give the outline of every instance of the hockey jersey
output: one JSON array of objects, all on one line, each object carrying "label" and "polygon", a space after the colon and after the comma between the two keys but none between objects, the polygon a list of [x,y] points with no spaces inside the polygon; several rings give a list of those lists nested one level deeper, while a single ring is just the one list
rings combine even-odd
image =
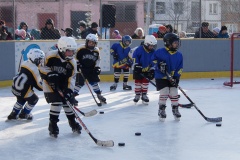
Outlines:
[{"label": "hockey jersey", "polygon": [[48,92],[54,92],[50,85],[48,84],[47,79],[47,74],[54,71],[58,73],[59,77],[59,89],[64,90],[68,88],[72,90],[73,92],[74,88],[76,79],[77,66],[76,61],[75,59],[67,60],[62,59],[58,52],[58,50],[53,50],[51,51],[50,51],[45,54],[45,58],[44,62],[39,68],[40,73],[43,80],[43,91],[47,93]]},{"label": "hockey jersey", "polygon": [[152,61],[155,61],[156,65],[155,66],[155,79],[165,79],[167,78],[165,74],[161,72],[160,73],[159,67],[159,63],[161,62],[165,62],[167,66],[167,72],[171,74],[174,78],[179,79],[181,75],[183,68],[183,57],[181,52],[177,51],[172,53],[170,52],[165,48],[161,48],[157,50],[156,51],[152,57]]},{"label": "hockey jersey", "polygon": [[42,84],[40,76],[38,69],[38,67],[29,60],[25,61],[21,64],[20,72],[13,78],[12,89],[12,93],[16,96],[22,97],[23,98],[27,98],[32,96],[34,92],[33,89],[33,87],[39,90],[40,91],[42,91]]},{"label": "hockey jersey", "polygon": [[129,64],[133,63],[132,62],[131,58],[129,57],[129,53],[131,49],[130,47],[124,47],[122,43],[122,42],[118,43],[114,43],[112,46],[110,50],[110,54],[113,55],[113,53],[117,53],[118,55],[118,59],[114,59],[113,62],[113,68],[120,68],[127,69],[129,68]]},{"label": "hockey jersey", "polygon": [[152,51],[147,51],[142,44],[141,46],[137,47],[134,52],[132,57],[133,59],[134,66],[136,64],[137,64],[141,66],[142,66],[142,72],[147,72],[151,69],[150,68],[154,66],[154,64],[151,59],[152,56],[154,52],[154,50]]}]

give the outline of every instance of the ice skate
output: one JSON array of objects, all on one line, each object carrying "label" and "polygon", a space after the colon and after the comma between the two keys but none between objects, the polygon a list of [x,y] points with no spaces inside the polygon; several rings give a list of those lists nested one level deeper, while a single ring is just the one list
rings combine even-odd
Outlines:
[{"label": "ice skate", "polygon": [[123,85],[123,90],[132,90],[132,87],[126,84]]},{"label": "ice skate", "polygon": [[178,109],[178,106],[172,106],[172,109],[173,115],[175,119],[175,120],[180,121],[181,115]]},{"label": "ice skate", "polygon": [[106,102],[106,98],[104,98],[101,94],[97,94],[97,96],[100,102],[104,104],[108,103]]},{"label": "ice skate", "polygon": [[110,91],[115,91],[117,87],[117,83],[116,83],[111,86],[110,87]]},{"label": "ice skate", "polygon": [[7,120],[5,121],[16,120],[18,119],[18,114],[13,110],[7,118]]},{"label": "ice skate", "polygon": [[148,105],[149,101],[149,99],[146,94],[142,94],[142,95],[141,99],[143,104]]},{"label": "ice skate", "polygon": [[52,137],[57,138],[59,133],[59,129],[57,125],[57,123],[58,121],[51,120],[53,121],[50,120],[48,129],[49,131],[49,135]]},{"label": "ice skate", "polygon": [[78,123],[74,120],[72,120],[70,121],[69,119],[69,124],[72,129],[73,133],[81,134],[82,127],[78,124],[80,123]]},{"label": "ice skate", "polygon": [[19,119],[28,120],[32,120],[33,119],[33,115],[31,113],[27,114],[24,112],[24,109],[22,109],[19,115]]},{"label": "ice skate", "polygon": [[136,94],[134,99],[132,100],[136,103],[135,104],[140,100],[140,95]]},{"label": "ice skate", "polygon": [[160,104],[158,113],[159,119],[160,121],[164,122],[166,118],[166,114],[165,109],[166,109],[166,105],[161,105]]}]

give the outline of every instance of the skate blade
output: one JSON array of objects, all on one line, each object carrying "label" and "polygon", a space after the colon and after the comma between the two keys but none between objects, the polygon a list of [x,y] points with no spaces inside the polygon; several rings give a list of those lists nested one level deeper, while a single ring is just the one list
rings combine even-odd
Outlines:
[{"label": "skate blade", "polygon": [[32,120],[27,119],[23,119],[17,118],[19,119],[6,119],[5,122],[31,122],[33,120],[31,119]]},{"label": "skate blade", "polygon": [[81,133],[81,131],[73,131],[73,134],[76,135],[80,135]]},{"label": "skate blade", "polygon": [[142,104],[147,105],[148,105],[149,102],[142,101]]},{"label": "skate blade", "polygon": [[50,137],[57,138],[58,138],[58,135],[56,134],[52,134],[49,132]]},{"label": "skate blade", "polygon": [[175,117],[173,118],[177,121],[180,121],[180,117],[173,116]]},{"label": "skate blade", "polygon": [[166,118],[163,118],[159,117],[159,121],[164,122]]}]

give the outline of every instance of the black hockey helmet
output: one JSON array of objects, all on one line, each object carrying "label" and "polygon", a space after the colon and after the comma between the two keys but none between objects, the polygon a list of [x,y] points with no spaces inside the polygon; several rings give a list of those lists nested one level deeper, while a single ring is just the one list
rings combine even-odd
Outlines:
[{"label": "black hockey helmet", "polygon": [[[180,39],[179,38],[176,34],[172,33],[167,33],[164,37],[163,39],[165,47],[169,48],[171,51],[175,51],[180,47],[175,48],[172,48],[172,43],[176,41],[178,41],[180,43]],[[180,44],[178,45],[180,46]]]}]

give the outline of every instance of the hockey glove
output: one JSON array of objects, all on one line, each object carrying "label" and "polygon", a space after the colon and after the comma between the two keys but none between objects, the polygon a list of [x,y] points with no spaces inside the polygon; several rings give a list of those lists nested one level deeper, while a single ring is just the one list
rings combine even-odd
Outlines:
[{"label": "hockey glove", "polygon": [[118,58],[118,54],[114,52],[113,54],[112,54],[114,59],[117,60]]},{"label": "hockey glove", "polygon": [[142,66],[141,66],[137,64],[134,66],[134,73],[139,74],[143,73],[142,72]]},{"label": "hockey glove", "polygon": [[47,81],[49,85],[50,85],[53,90],[56,90],[57,86],[58,88],[59,80],[59,74],[57,72],[53,71],[54,72],[49,72],[47,75]]},{"label": "hockey glove", "polygon": [[95,72],[98,76],[101,72],[101,68],[99,67],[95,67],[94,70],[94,74]]},{"label": "hockey glove", "polygon": [[154,78],[155,72],[154,74],[155,70],[154,69],[150,69],[147,76],[148,79],[151,80]]},{"label": "hockey glove", "polygon": [[64,98],[72,104],[74,104],[74,94],[72,90],[68,88],[65,90],[64,89],[63,95],[64,93]]},{"label": "hockey glove", "polygon": [[170,83],[172,87],[178,87],[179,79],[177,78],[172,77],[174,78],[170,79]]},{"label": "hockey glove", "polygon": [[159,63],[159,68],[160,72],[163,72],[161,73],[165,74],[167,70],[167,67],[166,63],[162,61],[162,62]]}]

